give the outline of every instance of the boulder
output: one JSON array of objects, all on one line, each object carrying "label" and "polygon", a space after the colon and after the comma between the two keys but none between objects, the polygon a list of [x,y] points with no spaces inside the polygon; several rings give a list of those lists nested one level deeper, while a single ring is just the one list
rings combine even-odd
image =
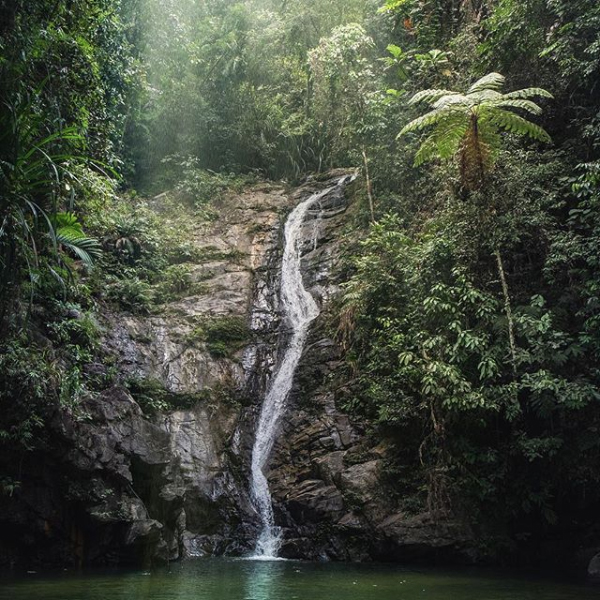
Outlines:
[{"label": "boulder", "polygon": [[588,565],[587,571],[589,576],[594,579],[600,580],[600,552],[591,559]]},{"label": "boulder", "polygon": [[371,499],[377,492],[379,488],[379,475],[381,468],[381,460],[373,460],[367,462],[354,465],[344,471],[341,475],[340,482],[342,489],[352,492],[357,495],[366,500]]},{"label": "boulder", "polygon": [[344,461],[345,451],[336,451],[314,459],[313,463],[315,467],[318,477],[330,485],[335,485],[340,486],[342,473],[344,470]]},{"label": "boulder", "polygon": [[333,485],[326,485],[322,480],[306,480],[295,486],[290,492],[286,502],[287,509],[296,522],[300,523],[315,522],[327,519],[335,519],[340,517],[344,510],[344,501],[340,491]]}]

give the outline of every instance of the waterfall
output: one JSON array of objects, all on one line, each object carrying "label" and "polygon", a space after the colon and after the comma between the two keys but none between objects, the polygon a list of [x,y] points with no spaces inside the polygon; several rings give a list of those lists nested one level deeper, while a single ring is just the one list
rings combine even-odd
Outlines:
[{"label": "waterfall", "polygon": [[251,466],[251,488],[253,503],[260,517],[262,528],[256,544],[253,558],[276,559],[281,542],[281,530],[275,525],[271,496],[265,472],[272,449],[276,439],[280,422],[285,411],[287,399],[293,383],[293,378],[302,354],[310,324],[319,315],[319,308],[310,293],[304,287],[301,273],[302,229],[305,217],[311,208],[336,187],[343,185],[346,178],[342,177],[336,185],[314,194],[297,206],[291,213],[286,222],[285,229],[285,242],[282,266],[280,296],[284,327],[290,336],[282,358],[278,365],[263,402],[255,435]]}]

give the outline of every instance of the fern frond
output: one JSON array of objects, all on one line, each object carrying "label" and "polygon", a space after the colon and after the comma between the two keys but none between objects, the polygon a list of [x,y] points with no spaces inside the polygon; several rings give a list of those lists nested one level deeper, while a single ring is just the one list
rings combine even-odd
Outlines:
[{"label": "fern frond", "polygon": [[456,154],[468,128],[469,124],[467,120],[458,115],[455,118],[436,127],[434,131],[423,143],[415,156],[414,166],[419,166],[424,163],[436,159],[447,160]]},{"label": "fern frond", "polygon": [[499,73],[493,72],[488,74],[481,78],[472,85],[468,90],[467,94],[472,94],[480,92],[484,90],[501,90],[505,82],[505,77]]},{"label": "fern frond", "polygon": [[479,121],[479,125],[478,130],[480,142],[488,148],[490,158],[492,161],[499,151],[502,146],[502,138],[494,125],[484,119]]},{"label": "fern frond", "polygon": [[434,159],[438,157],[438,152],[437,145],[433,139],[430,137],[424,141],[415,155],[414,164],[415,167],[419,167],[424,163],[429,162]]},{"label": "fern frond", "polygon": [[456,111],[451,107],[439,110],[438,109],[431,111],[407,124],[400,132],[397,137],[398,138],[407,133],[420,130],[437,123],[451,116],[456,116],[460,115],[462,111]]},{"label": "fern frond", "polygon": [[464,107],[469,106],[470,102],[464,95],[460,94],[454,94],[450,95],[445,95],[438,99],[432,106],[436,109],[442,109],[447,107],[456,106],[462,105]]},{"label": "fern frond", "polygon": [[436,101],[443,96],[458,95],[460,93],[447,90],[439,89],[426,89],[428,90],[423,90],[415,94],[408,102],[409,105],[413,105],[422,102],[432,103]]},{"label": "fern frond", "polygon": [[471,104],[480,104],[484,103],[493,102],[502,98],[502,94],[500,92],[493,90],[483,90],[478,92],[468,94],[466,97]]},{"label": "fern frond", "polygon": [[487,116],[487,120],[503,130],[521,135],[526,135],[531,138],[543,142],[552,142],[549,134],[541,127],[514,113],[500,109],[496,109]]},{"label": "fern frond", "polygon": [[518,90],[504,94],[504,98],[509,99],[525,99],[536,96],[546,98],[552,99],[554,98],[552,94],[546,90],[541,88],[523,88],[525,89]]},{"label": "fern frond", "polygon": [[521,99],[506,99],[505,97],[501,99],[490,104],[493,108],[515,108],[524,110],[530,113],[535,115],[539,115],[542,113],[542,109],[535,103],[529,100]]}]

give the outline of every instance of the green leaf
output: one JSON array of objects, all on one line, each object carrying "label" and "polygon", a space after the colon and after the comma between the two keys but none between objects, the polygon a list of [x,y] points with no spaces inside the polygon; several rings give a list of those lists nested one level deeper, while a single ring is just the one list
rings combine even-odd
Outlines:
[{"label": "green leaf", "polygon": [[550,143],[551,139],[548,133],[541,127],[511,112],[498,109],[489,115],[489,121],[498,127],[512,133],[522,135],[526,135],[531,138],[543,142]]},{"label": "green leaf", "polygon": [[417,104],[421,102],[426,102],[431,104],[435,102],[441,98],[445,96],[456,96],[461,95],[457,92],[441,89],[430,89],[428,90],[423,90],[417,93],[409,100],[409,104],[412,105]]},{"label": "green leaf", "polygon": [[480,92],[484,90],[501,90],[505,83],[505,77],[499,73],[493,72],[488,74],[481,78],[470,87],[467,94],[472,94]]}]

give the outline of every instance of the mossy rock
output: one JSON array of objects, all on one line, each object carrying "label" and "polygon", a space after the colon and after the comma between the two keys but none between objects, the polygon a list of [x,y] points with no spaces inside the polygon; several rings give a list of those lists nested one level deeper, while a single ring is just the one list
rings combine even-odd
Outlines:
[{"label": "mossy rock", "polygon": [[210,400],[212,394],[211,390],[205,390],[195,393],[175,393],[168,390],[164,387],[163,383],[156,379],[130,378],[124,383],[134,399],[146,415],[151,415],[159,412],[189,409],[200,403],[204,403]]},{"label": "mossy rock", "polygon": [[204,319],[198,324],[188,336],[188,341],[191,345],[198,341],[204,343],[208,351],[213,358],[231,358],[235,353],[248,344],[251,338],[251,332],[248,326],[245,318],[237,316],[222,316]]}]

